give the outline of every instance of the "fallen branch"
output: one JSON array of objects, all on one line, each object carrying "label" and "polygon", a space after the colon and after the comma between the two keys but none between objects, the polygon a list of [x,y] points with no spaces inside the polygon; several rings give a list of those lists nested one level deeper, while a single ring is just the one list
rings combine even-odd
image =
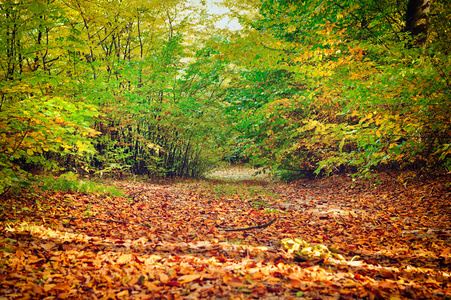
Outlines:
[{"label": "fallen branch", "polygon": [[267,223],[260,225],[248,227],[239,228],[223,229],[218,229],[218,231],[243,231],[247,230],[256,229],[267,227],[274,223],[277,219],[278,218],[274,218],[274,219]]}]

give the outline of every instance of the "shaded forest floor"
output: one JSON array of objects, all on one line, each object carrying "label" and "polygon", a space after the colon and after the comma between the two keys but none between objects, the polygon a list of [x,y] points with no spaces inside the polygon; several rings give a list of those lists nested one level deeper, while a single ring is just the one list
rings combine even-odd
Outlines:
[{"label": "shaded forest floor", "polygon": [[[379,185],[354,182],[347,176],[335,176],[325,179],[299,181],[291,184],[274,183],[263,175],[254,179],[244,167],[213,172],[209,180],[184,180],[160,183],[118,181],[109,183],[121,188],[127,196],[120,197],[70,192],[31,191],[20,196],[3,196],[1,201],[0,262],[0,299],[196,299],[200,298],[231,299],[259,298],[264,299],[451,299],[451,185],[451,176],[416,178],[411,174],[381,175]],[[283,238],[300,238],[311,244],[322,244],[345,259],[337,259],[331,256],[301,261],[278,244]],[[275,218],[275,222],[267,227],[240,231],[224,231],[220,229],[240,228],[267,223]]]}]

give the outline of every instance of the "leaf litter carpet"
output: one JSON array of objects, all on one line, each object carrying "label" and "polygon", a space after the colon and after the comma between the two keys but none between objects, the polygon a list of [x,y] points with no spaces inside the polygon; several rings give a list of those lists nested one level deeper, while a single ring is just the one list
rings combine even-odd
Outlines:
[{"label": "leaf litter carpet", "polygon": [[[450,265],[451,261],[450,198],[449,176],[406,181],[383,177],[380,185],[355,185],[347,176],[336,176],[322,180],[302,181],[290,184],[274,183],[264,177],[253,179],[241,174],[236,178],[217,175],[208,180],[169,182],[163,183],[111,182],[125,191],[126,197],[112,197],[94,194],[89,195],[70,192],[36,192],[2,199],[0,242],[0,299],[253,299],[451,299]],[[277,245],[281,239],[299,237],[310,243],[323,244],[346,259],[338,260],[328,257],[323,259],[300,261]],[[263,228],[238,231],[221,231],[225,229],[248,227],[266,223],[275,218],[275,223]],[[241,167],[234,172],[249,172]]]}]

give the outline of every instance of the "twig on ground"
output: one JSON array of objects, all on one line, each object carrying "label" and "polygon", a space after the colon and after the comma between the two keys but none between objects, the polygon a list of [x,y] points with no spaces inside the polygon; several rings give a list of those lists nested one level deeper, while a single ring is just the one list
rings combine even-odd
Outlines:
[{"label": "twig on ground", "polygon": [[247,230],[256,229],[267,227],[274,223],[277,219],[278,218],[274,218],[274,219],[267,223],[260,225],[248,227],[239,228],[223,229],[218,229],[218,231],[243,231]]}]

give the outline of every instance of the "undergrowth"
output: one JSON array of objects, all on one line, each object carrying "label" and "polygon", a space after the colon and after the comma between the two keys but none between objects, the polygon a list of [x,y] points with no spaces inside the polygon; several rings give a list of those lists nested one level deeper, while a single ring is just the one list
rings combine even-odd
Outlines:
[{"label": "undergrowth", "polygon": [[40,179],[40,183],[37,185],[44,190],[61,191],[71,191],[75,192],[88,194],[95,193],[108,195],[116,197],[123,196],[125,194],[114,186],[108,186],[91,181],[80,179],[77,174],[70,172],[60,176],[56,179],[53,175],[47,176],[42,176]]}]

